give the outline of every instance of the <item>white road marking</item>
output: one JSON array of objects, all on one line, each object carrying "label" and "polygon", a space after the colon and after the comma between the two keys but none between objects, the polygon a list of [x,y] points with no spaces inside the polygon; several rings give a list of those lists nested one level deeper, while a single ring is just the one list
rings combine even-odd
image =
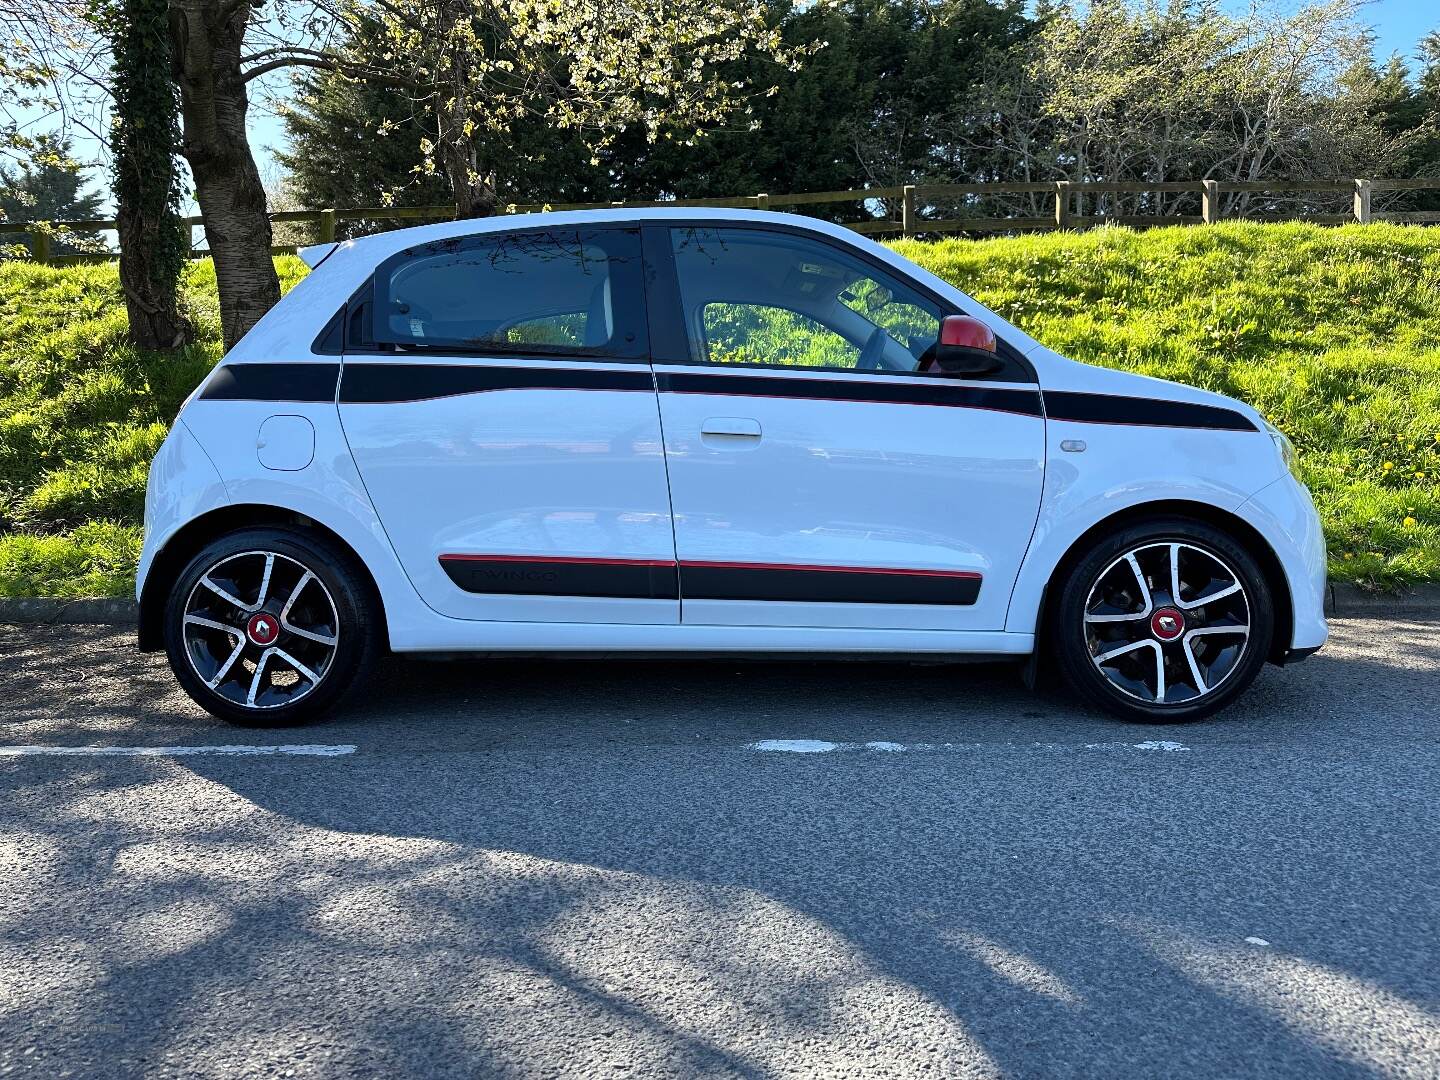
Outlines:
[{"label": "white road marking", "polygon": [[1270,945],[1270,942],[1262,938],[1254,936],[1249,936],[1244,939],[1246,943],[1257,946],[1265,947]]},{"label": "white road marking", "polygon": [[832,751],[838,748],[840,744],[819,740],[764,740],[751,744],[751,748],[759,751],[803,753],[822,753]]},{"label": "white road marking", "polygon": [[227,756],[255,756],[278,755],[332,757],[354,753],[358,747],[349,744],[327,745],[291,744],[285,745],[111,746],[0,746],[0,757],[37,756],[122,756],[139,757],[148,756],[171,757],[204,755]]},{"label": "white road marking", "polygon": [[810,739],[773,739],[748,744],[749,749],[768,752],[821,753],[839,750],[891,753],[915,751],[1011,749],[1031,749],[1064,751],[1079,750],[1161,751],[1166,752],[1189,751],[1189,747],[1174,741],[1148,741],[1137,743],[1120,742],[1075,744],[1059,743],[972,742],[968,743],[918,743],[906,744],[888,741],[872,741],[864,743],[840,743]]}]

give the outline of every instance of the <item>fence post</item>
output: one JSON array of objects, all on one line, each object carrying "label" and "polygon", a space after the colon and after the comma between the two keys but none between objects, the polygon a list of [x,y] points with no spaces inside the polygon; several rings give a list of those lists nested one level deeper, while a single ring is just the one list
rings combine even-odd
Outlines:
[{"label": "fence post", "polygon": [[318,243],[335,243],[336,231],[336,209],[330,208],[321,210],[319,214],[319,232]]},{"label": "fence post", "polygon": [[51,240],[48,222],[40,222],[31,233],[32,243],[32,256],[38,263],[49,263],[51,256]]},{"label": "fence post", "polygon": [[904,185],[902,192],[902,234],[909,237],[914,232],[915,216],[915,185]]},{"label": "fence post", "polygon": [[1055,208],[1055,220],[1057,229],[1067,229],[1070,225],[1070,181],[1056,181]]},{"label": "fence post", "polygon": [[1218,181],[1211,179],[1202,180],[1203,187],[1202,198],[1202,219],[1205,224],[1214,224],[1219,220],[1220,212],[1218,185]]},{"label": "fence post", "polygon": [[1360,223],[1364,224],[1372,222],[1371,201],[1372,181],[1368,179],[1354,179],[1355,190],[1353,203],[1355,219]]},{"label": "fence post", "polygon": [[756,204],[756,208],[760,210],[769,210],[769,197],[768,193],[760,193],[755,196]]}]

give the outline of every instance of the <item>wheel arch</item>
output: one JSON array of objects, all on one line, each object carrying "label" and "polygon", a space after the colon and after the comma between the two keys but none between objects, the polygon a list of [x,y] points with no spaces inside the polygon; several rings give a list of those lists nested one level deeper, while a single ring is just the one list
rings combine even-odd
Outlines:
[{"label": "wheel arch", "polygon": [[267,527],[286,527],[318,535],[350,556],[365,587],[369,589],[382,623],[379,641],[388,641],[384,598],[371,570],[351,544],[332,528],[299,512],[268,504],[225,505],[199,515],[176,531],[157,552],[147,574],[139,601],[138,646],[143,653],[164,649],[163,620],[168,583],[173,581],[189,561],[206,545],[224,535],[244,528]]},{"label": "wheel arch", "polygon": [[1043,628],[1049,625],[1060,595],[1059,585],[1099,536],[1149,519],[1171,517],[1188,517],[1224,531],[1244,546],[1260,567],[1273,598],[1275,623],[1268,659],[1273,663],[1282,663],[1288,651],[1293,630],[1293,598],[1280,558],[1259,530],[1240,516],[1215,506],[1188,500],[1156,500],[1126,507],[1094,523],[1075,539],[1052,569],[1044,587],[1036,624],[1037,639]]}]

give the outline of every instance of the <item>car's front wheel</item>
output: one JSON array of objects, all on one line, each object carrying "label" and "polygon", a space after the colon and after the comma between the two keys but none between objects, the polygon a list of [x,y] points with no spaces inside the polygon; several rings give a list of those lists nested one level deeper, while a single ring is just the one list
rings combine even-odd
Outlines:
[{"label": "car's front wheel", "polygon": [[255,726],[281,726],[306,722],[333,706],[368,674],[379,648],[378,615],[372,594],[352,556],[319,537],[296,529],[262,528],[235,532],[214,541],[197,554],[180,575],[168,599],[164,620],[165,642],[170,664],[183,689],[207,711],[230,722]]},{"label": "car's front wheel", "polygon": [[1090,700],[1123,718],[1149,722],[1192,720],[1213,714],[1252,684],[1268,656],[1274,624],[1273,601],[1264,575],[1247,549],[1223,531],[1199,521],[1176,518],[1134,524],[1094,544],[1074,565],[1061,586],[1050,631],[1054,655],[1068,682]]}]

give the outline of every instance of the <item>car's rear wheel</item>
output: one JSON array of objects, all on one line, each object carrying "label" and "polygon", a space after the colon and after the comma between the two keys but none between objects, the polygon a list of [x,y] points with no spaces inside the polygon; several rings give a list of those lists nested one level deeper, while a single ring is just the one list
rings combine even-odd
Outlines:
[{"label": "car's rear wheel", "polygon": [[171,667],[184,690],[207,711],[230,722],[253,726],[281,726],[307,722],[332,707],[368,675],[379,649],[378,614],[371,590],[353,556],[320,537],[297,530],[263,528],[234,532],[211,543],[194,557],[174,584],[165,612],[165,641]]},{"label": "car's rear wheel", "polygon": [[1244,691],[1254,680],[1268,657],[1274,624],[1273,601],[1264,574],[1245,547],[1223,531],[1200,521],[1177,518],[1138,523],[1097,542],[1077,561],[1063,582],[1050,633],[1056,660],[1067,681],[1090,700],[1123,718],[1147,722],[1194,720],[1212,714]]}]

